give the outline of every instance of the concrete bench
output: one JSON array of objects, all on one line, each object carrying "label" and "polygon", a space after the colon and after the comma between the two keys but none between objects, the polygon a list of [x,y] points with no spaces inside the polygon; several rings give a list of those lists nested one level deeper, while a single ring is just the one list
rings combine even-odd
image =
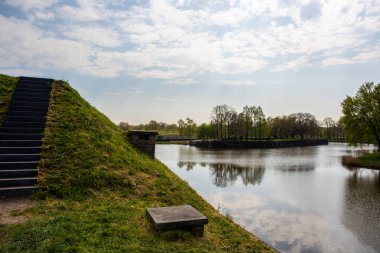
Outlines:
[{"label": "concrete bench", "polygon": [[193,234],[199,236],[203,236],[204,230],[204,225],[208,223],[208,219],[198,211],[190,205],[185,205],[183,206],[164,207],[154,208],[147,208],[147,213],[153,225],[156,230],[172,230],[176,229],[191,230]]}]

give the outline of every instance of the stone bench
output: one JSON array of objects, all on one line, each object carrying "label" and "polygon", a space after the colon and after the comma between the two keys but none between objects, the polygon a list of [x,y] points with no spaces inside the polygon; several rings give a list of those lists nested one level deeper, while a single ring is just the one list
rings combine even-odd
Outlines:
[{"label": "stone bench", "polygon": [[154,208],[147,208],[147,214],[153,225],[156,230],[171,230],[178,229],[187,230],[191,230],[193,234],[202,237],[204,232],[204,225],[208,223],[208,219],[193,207],[189,205],[185,205],[183,206],[164,207]]}]

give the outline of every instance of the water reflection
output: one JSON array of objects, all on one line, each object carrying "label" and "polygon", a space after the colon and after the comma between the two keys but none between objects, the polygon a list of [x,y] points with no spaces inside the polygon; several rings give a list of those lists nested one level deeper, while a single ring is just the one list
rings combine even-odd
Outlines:
[{"label": "water reflection", "polygon": [[[361,151],[342,144],[333,144],[328,146],[263,150],[210,150],[184,146],[167,145],[157,146],[157,157],[215,207],[219,207],[230,214],[236,222],[282,252],[380,252],[380,191],[379,172],[363,169],[348,169],[342,166],[341,157],[348,154],[353,155]],[[373,150],[370,145],[366,150]]]},{"label": "water reflection", "polygon": [[[351,169],[351,175],[347,177],[346,181],[344,202],[345,206],[343,214],[343,222],[344,226],[357,235],[358,239],[363,243],[371,246],[375,249],[380,250],[380,182],[379,178],[380,174],[379,171],[376,171],[364,169]],[[372,225],[376,223],[376,227]]]},{"label": "water reflection", "polygon": [[[218,187],[227,187],[233,185],[235,181],[240,179],[244,185],[251,185],[260,184],[264,176],[265,168],[259,165],[250,167],[246,166],[240,166],[235,164],[219,163],[199,163],[200,166],[205,168],[207,165],[209,169],[213,178],[213,183]],[[195,162],[189,162],[180,161],[176,164],[180,168],[184,168],[187,170],[191,170],[198,164]]]},{"label": "water reflection", "polygon": [[189,162],[179,161],[177,164],[178,167],[181,168],[185,168],[187,170],[191,170],[198,164],[195,162]]},{"label": "water reflection", "polygon": [[275,169],[284,172],[307,172],[311,171],[315,169],[315,164],[294,164],[292,165],[281,165],[275,166]]}]

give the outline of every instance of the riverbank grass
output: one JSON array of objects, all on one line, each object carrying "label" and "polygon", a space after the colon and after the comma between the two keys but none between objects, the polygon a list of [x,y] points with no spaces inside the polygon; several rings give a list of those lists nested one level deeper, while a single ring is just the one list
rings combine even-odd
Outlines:
[{"label": "riverbank grass", "polygon": [[[153,160],[133,148],[126,140],[124,132],[80,97],[78,93],[63,81],[54,81],[49,112],[43,142],[42,158],[40,163],[39,190],[36,195],[37,204],[33,207],[13,215],[23,215],[29,219],[24,223],[9,225],[0,225],[0,252],[274,252],[270,247],[225,217],[220,214],[183,181],[157,160]],[[209,224],[205,226],[205,235],[201,238],[184,231],[155,232],[146,215],[146,208],[152,207],[180,205],[191,204],[209,219]]]},{"label": "riverbank grass", "polygon": [[342,163],[349,166],[362,167],[367,168],[380,170],[380,152],[376,152],[372,153],[366,153],[358,157],[347,156],[343,156]]},{"label": "riverbank grass", "polygon": [[362,164],[369,165],[373,167],[376,167],[380,169],[380,152],[376,152],[372,153],[368,153],[364,154],[363,155],[359,157],[359,159]]}]

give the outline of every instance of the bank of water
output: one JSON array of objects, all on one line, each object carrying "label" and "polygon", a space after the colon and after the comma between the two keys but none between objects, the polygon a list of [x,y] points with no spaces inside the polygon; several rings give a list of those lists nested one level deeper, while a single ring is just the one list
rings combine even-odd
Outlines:
[{"label": "bank of water", "polygon": [[345,155],[354,155],[361,150],[375,150],[370,146],[354,149],[342,143],[334,143],[327,146],[319,146],[296,148],[271,149],[223,150],[203,149],[181,145],[157,145],[156,156],[174,172],[187,182],[202,196],[216,208],[229,215],[243,227],[279,250],[285,252],[380,252],[380,191],[379,172],[362,168],[346,168],[341,163],[341,157]]}]

